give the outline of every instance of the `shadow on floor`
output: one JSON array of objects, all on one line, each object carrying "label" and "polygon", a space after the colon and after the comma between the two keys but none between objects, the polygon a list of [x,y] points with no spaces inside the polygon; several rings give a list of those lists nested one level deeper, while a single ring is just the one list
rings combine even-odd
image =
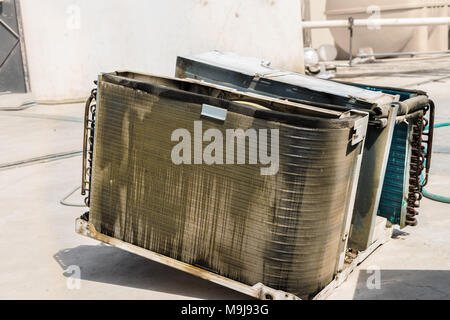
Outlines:
[{"label": "shadow on floor", "polygon": [[79,266],[81,273],[81,279],[86,280],[155,291],[195,298],[204,299],[251,299],[251,297],[177,270],[133,254],[104,244],[98,245],[83,245],[73,248],[61,250],[54,255],[54,258],[64,271],[63,275],[68,277],[72,274],[66,271],[68,267],[74,265]]},{"label": "shadow on floor", "polygon": [[450,270],[380,270],[366,269],[359,272],[358,280],[353,299],[356,300],[365,300],[369,299],[380,300],[446,300],[450,299]]},{"label": "shadow on floor", "polygon": [[390,238],[395,239],[403,239],[410,235],[409,233],[395,228],[393,230],[392,237]]}]

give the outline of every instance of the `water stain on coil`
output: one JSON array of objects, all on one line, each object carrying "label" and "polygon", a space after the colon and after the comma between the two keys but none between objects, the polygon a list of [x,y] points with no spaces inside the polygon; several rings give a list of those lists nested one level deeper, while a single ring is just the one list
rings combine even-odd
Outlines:
[{"label": "water stain on coil", "polygon": [[[280,142],[279,159],[279,170],[277,174],[264,176],[260,174],[261,165],[174,165],[170,156],[174,144],[169,137],[175,129],[184,128],[193,133],[193,123],[200,120],[202,96],[198,94],[188,102],[180,98],[179,88],[168,86],[163,90],[136,90],[132,78],[120,83],[101,76],[98,86],[96,131],[91,193],[90,220],[99,232],[121,240],[250,285],[260,282],[267,286],[289,292],[304,298],[314,295],[333,279],[345,212],[357,154],[356,149],[351,146],[352,121],[319,119],[315,122],[299,120],[300,125],[287,124],[274,116],[273,120],[251,116],[250,112],[229,111],[223,123],[203,119],[203,130],[213,128],[225,133],[225,129],[278,129]],[[146,85],[150,88],[157,81],[149,78]],[[205,95],[205,102],[212,101]]]}]

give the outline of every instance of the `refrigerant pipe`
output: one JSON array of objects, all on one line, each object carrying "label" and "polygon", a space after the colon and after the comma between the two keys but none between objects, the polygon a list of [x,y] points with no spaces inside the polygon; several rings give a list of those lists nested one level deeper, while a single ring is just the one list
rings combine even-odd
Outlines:
[{"label": "refrigerant pipe", "polygon": [[[450,197],[434,194],[428,191],[424,188],[423,188],[422,192],[423,196],[432,200],[450,204]],[[450,122],[445,122],[447,123],[443,123],[434,125],[434,129],[443,127],[450,126]],[[425,129],[427,130],[430,128],[428,127]],[[423,181],[423,177],[422,175],[422,179]]]}]

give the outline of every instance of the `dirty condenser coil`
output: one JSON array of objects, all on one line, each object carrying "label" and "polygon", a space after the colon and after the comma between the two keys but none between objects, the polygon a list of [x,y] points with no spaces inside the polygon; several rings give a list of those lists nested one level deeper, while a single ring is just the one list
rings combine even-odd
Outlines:
[{"label": "dirty condenser coil", "polygon": [[[377,214],[384,217],[393,224],[398,224],[402,227],[416,224],[417,209],[421,198],[421,190],[424,184],[420,182],[420,176],[426,162],[426,175],[428,176],[431,155],[432,125],[427,139],[422,138],[429,133],[423,133],[427,123],[425,115],[430,108],[430,123],[434,118],[434,104],[423,91],[417,91],[324,80],[291,72],[272,69],[269,63],[256,58],[238,56],[237,54],[215,51],[200,54],[190,57],[177,57],[176,76],[182,78],[190,78],[227,86],[241,90],[313,105],[329,109],[342,111],[354,109],[368,112],[370,117],[358,189],[356,197],[349,245],[358,250],[365,250],[375,241],[374,230]],[[396,110],[391,107],[397,105]]]},{"label": "dirty condenser coil", "polygon": [[[186,266],[180,269],[197,274],[214,274],[250,287],[261,283],[266,288],[286,292],[302,298],[310,298],[327,285],[336,273],[336,264],[341,254],[345,221],[352,210],[351,196],[355,193],[361,155],[368,119],[365,113],[334,111],[234,90],[193,80],[165,78],[128,72],[101,74],[91,98],[87,104],[83,185],[90,211],[78,219],[89,225],[83,234],[120,247],[133,246],[135,253],[145,249],[173,262],[168,265],[177,266],[180,261]],[[213,139],[206,139],[207,132],[224,137],[224,141],[217,142],[215,152],[220,155],[220,145],[225,151],[229,129],[248,134],[246,154],[239,159],[239,150],[232,157],[234,164],[208,163],[202,157]],[[188,142],[192,149],[183,149],[183,163],[174,163],[173,153],[182,133],[191,137]],[[279,154],[277,170],[267,171],[269,165],[261,160],[262,150],[273,156]],[[259,155],[256,162],[250,158],[256,151]],[[274,298],[261,293],[258,298]],[[258,134],[252,139],[251,130]],[[278,143],[275,137],[274,132],[278,132]]]}]

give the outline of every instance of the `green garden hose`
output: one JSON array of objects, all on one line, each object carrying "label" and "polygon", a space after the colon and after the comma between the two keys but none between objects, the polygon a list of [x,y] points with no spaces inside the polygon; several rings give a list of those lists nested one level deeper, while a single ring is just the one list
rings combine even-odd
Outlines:
[{"label": "green garden hose", "polygon": [[[424,187],[422,190],[422,192],[423,196],[427,198],[432,200],[450,204],[450,197],[448,197],[431,193],[432,192],[428,192]],[[434,129],[443,127],[450,126],[450,122],[445,122],[447,123],[443,123],[434,125]],[[427,126],[426,130],[430,129]]]}]

